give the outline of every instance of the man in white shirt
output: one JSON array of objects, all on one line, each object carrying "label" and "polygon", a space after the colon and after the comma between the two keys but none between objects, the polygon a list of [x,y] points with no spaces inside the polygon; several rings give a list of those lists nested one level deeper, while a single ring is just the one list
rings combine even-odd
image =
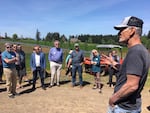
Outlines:
[{"label": "man in white shirt", "polygon": [[43,90],[46,90],[46,88],[44,84],[44,70],[46,67],[46,60],[45,55],[40,52],[39,50],[39,46],[37,44],[34,48],[34,51],[31,55],[30,63],[31,69],[33,73],[33,85],[32,89],[34,90],[37,88],[35,86],[37,78],[38,72],[41,80],[41,86]]}]

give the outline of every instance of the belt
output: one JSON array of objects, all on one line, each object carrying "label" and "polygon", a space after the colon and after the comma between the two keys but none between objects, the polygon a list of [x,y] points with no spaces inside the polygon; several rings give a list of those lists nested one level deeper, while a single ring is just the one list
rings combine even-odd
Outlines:
[{"label": "belt", "polygon": [[60,64],[62,64],[62,62],[52,61],[53,62]]}]

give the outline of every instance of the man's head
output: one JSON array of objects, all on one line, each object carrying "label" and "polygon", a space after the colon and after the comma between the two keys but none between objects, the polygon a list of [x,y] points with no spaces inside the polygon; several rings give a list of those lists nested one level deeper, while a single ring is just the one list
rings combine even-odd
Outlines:
[{"label": "man's head", "polygon": [[17,51],[18,47],[17,49],[17,44],[13,44],[13,50],[16,51]]},{"label": "man's head", "polygon": [[116,56],[117,55],[117,51],[116,50],[112,50],[112,56]]},{"label": "man's head", "polygon": [[60,46],[60,42],[57,40],[54,41],[54,46],[57,48],[61,47]]},{"label": "man's head", "polygon": [[22,49],[22,47],[19,43],[17,46],[18,51],[21,51]]},{"label": "man's head", "polygon": [[5,43],[5,50],[9,52],[12,50],[12,44],[10,43]]},{"label": "man's head", "polygon": [[125,17],[121,24],[115,26],[113,27],[117,30],[119,30],[118,37],[119,35],[119,42],[123,42],[128,43],[129,39],[130,39],[135,35],[141,36],[142,34],[143,22],[144,21],[138,18],[133,16],[128,16],[130,17]]},{"label": "man's head", "polygon": [[75,50],[79,50],[79,44],[77,43],[74,44]]},{"label": "man's head", "polygon": [[34,46],[34,49],[35,53],[38,53],[36,54],[40,53],[39,49],[39,45],[35,45],[37,46]]}]

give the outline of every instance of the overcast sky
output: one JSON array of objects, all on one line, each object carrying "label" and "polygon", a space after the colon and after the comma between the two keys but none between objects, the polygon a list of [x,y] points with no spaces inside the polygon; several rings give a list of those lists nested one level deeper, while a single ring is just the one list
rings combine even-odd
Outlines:
[{"label": "overcast sky", "polygon": [[71,35],[90,34],[100,34],[104,35],[111,34],[118,34],[113,28],[114,25],[121,23],[122,19],[127,16],[136,16],[144,20],[144,27],[143,33],[147,34],[150,29],[150,0],[0,0],[0,35],[3,36],[7,32],[8,36],[12,36],[15,32],[19,36],[35,38],[36,29],[38,29],[41,34],[41,38],[46,36],[47,32],[59,32],[61,36],[63,34],[67,36]]}]

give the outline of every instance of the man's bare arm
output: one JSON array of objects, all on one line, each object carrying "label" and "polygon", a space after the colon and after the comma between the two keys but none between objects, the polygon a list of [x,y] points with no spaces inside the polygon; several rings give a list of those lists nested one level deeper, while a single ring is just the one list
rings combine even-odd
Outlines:
[{"label": "man's bare arm", "polygon": [[111,98],[109,100],[109,105],[113,106],[115,102],[116,102],[124,97],[125,97],[131,94],[138,89],[139,85],[140,77],[135,75],[127,75],[127,80],[125,84],[120,88],[120,90],[113,94]]},{"label": "man's bare arm", "polygon": [[15,57],[12,59],[5,58],[4,61],[9,64],[9,63],[13,63],[17,61],[16,57]]}]

